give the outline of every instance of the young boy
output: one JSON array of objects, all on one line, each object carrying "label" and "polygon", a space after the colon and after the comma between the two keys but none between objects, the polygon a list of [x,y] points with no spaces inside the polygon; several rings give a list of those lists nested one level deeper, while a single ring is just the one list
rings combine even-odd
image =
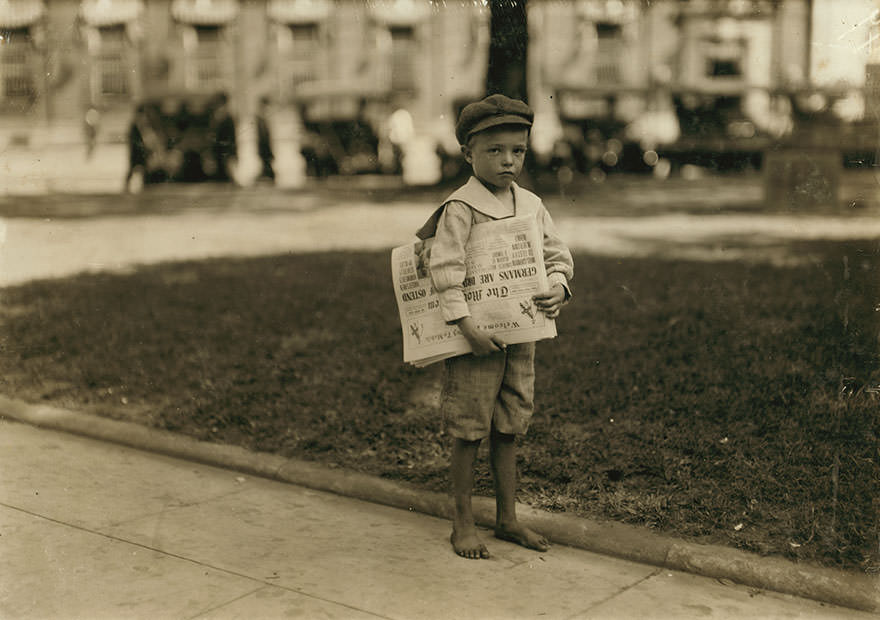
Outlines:
[{"label": "young boy", "polygon": [[502,95],[493,95],[464,107],[456,126],[456,135],[473,173],[467,184],[455,191],[418,234],[421,238],[435,236],[429,267],[446,322],[458,325],[474,352],[446,360],[441,405],[447,429],[454,441],[451,463],[451,476],[455,507],[451,544],[458,555],[472,559],[488,558],[490,554],[478,536],[471,505],[475,458],[482,439],[490,439],[490,461],[496,493],[495,536],[541,552],[550,548],[547,539],[518,522],[515,510],[516,472],[515,437],[526,432],[533,409],[534,379],[534,343],[507,345],[500,338],[475,326],[461,288],[466,274],[465,249],[472,225],[506,217],[534,216],[543,235],[543,255],[550,288],[534,297],[537,308],[554,319],[571,295],[567,282],[574,276],[572,258],[539,197],[515,184],[523,166],[533,114],[525,103]]}]

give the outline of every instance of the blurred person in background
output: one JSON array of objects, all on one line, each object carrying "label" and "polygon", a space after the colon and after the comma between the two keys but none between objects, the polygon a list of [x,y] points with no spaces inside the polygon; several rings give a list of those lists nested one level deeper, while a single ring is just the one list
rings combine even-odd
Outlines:
[{"label": "blurred person in background", "polygon": [[260,98],[258,110],[256,116],[256,124],[258,144],[258,154],[262,164],[261,172],[258,178],[263,179],[275,180],[275,173],[273,167],[274,155],[272,150],[270,129],[268,122],[269,108],[270,102],[268,97],[264,96]]},{"label": "blurred person in background", "polygon": [[159,140],[158,148],[150,154],[154,156],[147,163],[157,162],[155,166],[148,166],[150,177],[157,181],[166,181],[178,178],[182,170],[185,156],[179,147],[186,126],[181,120],[185,115],[184,103],[177,97],[170,94],[161,100],[160,109],[156,111],[151,105],[147,110],[150,120],[150,124],[156,128]]},{"label": "blurred person in background", "polygon": [[213,153],[217,168],[215,179],[225,181],[234,180],[235,167],[237,163],[237,147],[235,123],[228,108],[228,96],[223,91],[215,96],[212,107],[213,112],[208,131],[213,143]]},{"label": "blurred person in background", "polygon": [[145,180],[147,168],[148,149],[144,133],[153,134],[151,141],[155,147],[156,140],[155,133],[149,128],[144,104],[140,104],[136,109],[129,130],[128,140],[129,150],[129,166],[125,181],[125,192],[140,193]]},{"label": "blurred person in background", "polygon": [[128,140],[129,146],[129,166],[125,181],[125,192],[139,193],[146,182],[164,181],[170,178],[174,162],[173,154],[168,150],[165,136],[160,133],[162,122],[158,115],[158,111],[145,104],[139,104],[136,109],[129,130]]},{"label": "blurred person in background", "polygon": [[100,118],[100,114],[98,110],[91,106],[86,113],[84,119],[84,130],[86,138],[86,156],[90,159],[94,152],[97,142],[97,135],[99,130]]}]

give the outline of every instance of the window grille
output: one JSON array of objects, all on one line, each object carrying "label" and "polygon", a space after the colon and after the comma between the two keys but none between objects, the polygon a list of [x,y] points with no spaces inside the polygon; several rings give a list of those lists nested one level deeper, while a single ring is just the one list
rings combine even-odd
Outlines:
[{"label": "window grille", "polygon": [[623,30],[621,24],[600,22],[596,26],[597,40],[596,77],[597,83],[605,85],[612,84],[619,84],[621,80],[620,62],[624,54]]},{"label": "window grille", "polygon": [[100,40],[100,49],[95,59],[95,76],[100,97],[125,97],[129,95],[130,91],[127,66],[128,47],[125,26],[121,24],[102,26],[98,28]]},{"label": "window grille", "polygon": [[224,72],[222,64],[224,56],[223,51],[223,38],[220,26],[195,26],[197,44],[193,59],[195,67],[195,76],[198,89],[207,91],[218,90],[224,88]]},{"label": "window grille", "polygon": [[31,35],[28,28],[0,30],[0,37],[2,41],[0,48],[0,87],[2,91],[0,97],[7,101],[32,101],[36,95],[36,87],[31,62],[31,56],[36,52],[33,48]]},{"label": "window grille", "polygon": [[287,61],[287,70],[292,86],[317,79],[316,70],[316,62],[319,52],[319,32],[318,25],[314,23],[289,25],[290,45]]},{"label": "window grille", "polygon": [[418,56],[417,44],[413,27],[395,26],[390,28],[391,42],[391,86],[393,91],[410,91],[415,90],[416,80],[415,62]]}]

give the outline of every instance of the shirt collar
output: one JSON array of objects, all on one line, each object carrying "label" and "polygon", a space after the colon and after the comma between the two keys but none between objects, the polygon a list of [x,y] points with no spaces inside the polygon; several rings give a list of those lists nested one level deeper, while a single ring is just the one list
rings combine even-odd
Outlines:
[{"label": "shirt collar", "polygon": [[[444,202],[457,201],[464,202],[474,209],[494,219],[500,219],[516,215],[506,206],[479,180],[475,176],[471,176],[466,184],[451,194]],[[511,184],[516,204],[518,204],[521,191],[515,182]]]},{"label": "shirt collar", "polygon": [[502,219],[518,214],[525,215],[533,211],[536,197],[528,191],[521,188],[515,183],[511,184],[514,194],[516,213],[511,213],[509,209],[504,205],[475,177],[471,176],[467,183],[452,193],[430,217],[426,222],[416,233],[417,237],[424,240],[434,236],[439,219],[445,208],[446,204],[452,201],[459,201],[468,205],[472,208],[494,219]]}]

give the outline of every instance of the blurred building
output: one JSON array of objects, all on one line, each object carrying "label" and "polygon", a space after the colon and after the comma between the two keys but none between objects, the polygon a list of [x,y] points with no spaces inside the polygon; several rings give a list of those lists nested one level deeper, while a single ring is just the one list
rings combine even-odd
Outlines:
[{"label": "blurred building", "polygon": [[866,121],[866,77],[870,72],[868,60],[880,14],[880,4],[874,0],[677,0],[650,2],[638,0],[574,0],[570,2],[530,2],[529,15],[531,42],[529,74],[531,102],[538,112],[533,148],[543,161],[601,174],[622,165],[630,169],[661,164],[670,160],[714,166],[760,165],[760,154],[792,132],[796,123],[824,116],[850,128],[840,146],[855,152],[876,149],[877,132],[858,127]]},{"label": "blurred building", "polygon": [[[139,102],[226,93],[237,126],[237,178],[248,184],[260,170],[255,117],[265,97],[278,183],[294,186],[306,175],[392,173],[413,184],[433,183],[455,173],[458,149],[452,128],[461,105],[485,95],[491,2],[407,0],[0,0],[0,191],[84,188],[122,182],[127,169],[129,127]],[[827,112],[855,124],[869,119],[865,94],[878,80],[870,62],[879,6],[874,0],[530,0],[529,4],[528,98],[537,112],[532,144],[539,163],[589,170],[649,168],[677,155],[758,152],[790,131],[798,110]],[[852,137],[873,144],[861,130]]]},{"label": "blurred building", "polygon": [[295,183],[308,165],[313,173],[400,172],[413,184],[439,181],[444,151],[457,151],[453,130],[458,105],[483,95],[488,34],[488,12],[482,4],[452,3],[439,10],[427,1],[393,0],[366,3],[354,0],[274,0],[245,2],[217,0],[0,0],[0,145],[7,164],[0,172],[7,191],[39,191],[47,177],[56,178],[61,161],[70,174],[55,183],[64,188],[91,180],[123,179],[127,164],[127,134],[135,106],[140,100],[227,92],[238,129],[239,173],[245,180],[258,170],[255,115],[260,98],[269,97],[271,132],[280,183]]}]

